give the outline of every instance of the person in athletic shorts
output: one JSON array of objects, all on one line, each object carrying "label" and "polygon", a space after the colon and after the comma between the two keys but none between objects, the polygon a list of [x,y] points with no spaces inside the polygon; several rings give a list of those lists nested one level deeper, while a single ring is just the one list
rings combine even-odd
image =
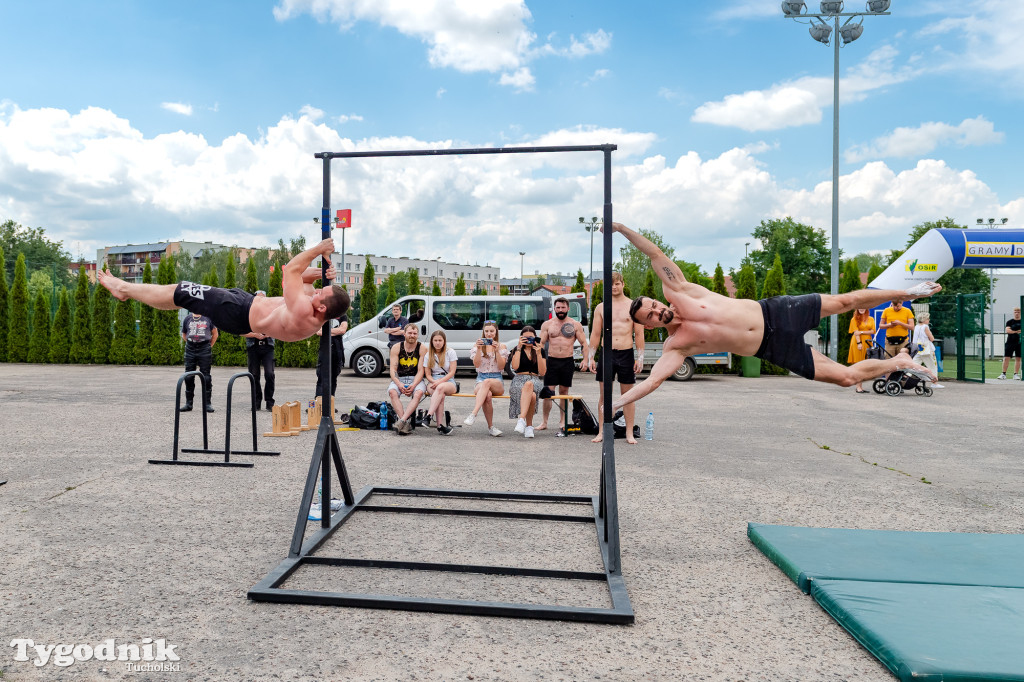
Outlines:
[{"label": "person in athletic shorts", "polygon": [[[418,341],[418,326],[414,323],[408,323],[404,329],[404,341],[391,347],[389,364],[391,379],[388,389],[388,394],[392,407],[397,418],[394,424],[395,431],[401,435],[407,435],[412,432],[414,415],[418,405],[426,393],[427,385],[424,379],[426,367],[427,347]],[[402,396],[411,398],[407,407],[403,407],[401,400]]]},{"label": "person in athletic shorts", "polygon": [[553,303],[554,317],[543,323],[540,332],[540,342],[547,354],[547,367],[544,379],[544,385],[540,397],[544,398],[542,423],[535,430],[546,430],[553,400],[548,397],[555,394],[555,389],[561,395],[566,395],[572,385],[573,377],[576,368],[573,356],[574,345],[578,341],[583,347],[583,359],[580,365],[581,371],[587,371],[589,347],[583,326],[576,320],[568,317],[569,306],[566,298],[558,297]]},{"label": "person in athletic shorts", "polygon": [[[106,272],[98,275],[99,282],[118,300],[134,299],[160,310],[184,309],[209,317],[221,331],[242,336],[255,332],[283,341],[301,341],[314,334],[328,320],[337,318],[347,311],[350,304],[349,294],[338,284],[314,291],[311,283],[321,278],[321,269],[310,267],[316,257],[329,258],[334,246],[332,239],[326,239],[319,244],[296,255],[282,268],[283,297],[257,297],[241,289],[226,289],[186,282],[163,285],[126,282]],[[327,270],[328,284],[337,275],[332,265]]]},{"label": "person in athletic shorts", "polygon": [[613,223],[612,227],[648,256],[663,283],[663,293],[669,305],[647,297],[639,297],[629,306],[632,319],[648,328],[663,327],[669,332],[661,358],[655,363],[648,378],[613,402],[614,410],[636,401],[654,390],[677,370],[687,356],[700,353],[725,352],[762,358],[806,378],[847,387],[901,369],[934,382],[938,380],[932,371],[921,367],[905,356],[882,360],[869,359],[847,366],[833,361],[804,342],[804,333],[817,326],[821,318],[861,308],[872,308],[888,301],[913,299],[935,295],[942,287],[934,282],[920,283],[904,291],[864,289],[837,295],[780,296],[758,301],[728,298],[686,280],[678,266],[647,238],[619,223]]},{"label": "person in athletic shorts", "polygon": [[[617,377],[620,384],[620,395],[628,392],[636,382],[636,374],[643,369],[644,337],[644,327],[630,319],[629,310],[632,301],[624,295],[624,281],[620,272],[613,272],[611,289],[612,327],[611,373],[606,373],[604,363],[597,361],[598,349],[603,337],[604,319],[604,305],[596,305],[591,326],[589,365],[591,371],[595,371],[599,387],[598,412],[598,423],[599,433],[591,441],[599,444],[603,439],[603,383],[607,375],[607,381],[614,381]],[[630,444],[637,444],[634,434],[635,405],[629,404],[623,408],[626,430],[626,441]]]},{"label": "person in athletic shorts", "polygon": [[1006,338],[1004,345],[1004,356],[1001,373],[997,379],[1006,379],[1006,374],[1011,358],[1016,357],[1013,379],[1017,380],[1021,379],[1021,343],[1020,339],[1021,327],[1021,308],[1014,308],[1013,313],[1013,319],[1008,321],[1005,328]]}]

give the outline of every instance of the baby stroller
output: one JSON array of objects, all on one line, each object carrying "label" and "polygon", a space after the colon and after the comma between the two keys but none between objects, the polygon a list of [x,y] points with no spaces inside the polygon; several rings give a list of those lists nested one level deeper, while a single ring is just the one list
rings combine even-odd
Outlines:
[{"label": "baby stroller", "polygon": [[[913,390],[916,395],[928,397],[933,396],[934,390],[926,384],[930,380],[923,370],[919,371],[913,368],[892,371],[888,376],[876,379],[871,386],[876,393],[892,396],[899,396],[904,392]],[[867,357],[878,359],[889,358],[893,357],[881,345],[874,345],[868,352]]]}]

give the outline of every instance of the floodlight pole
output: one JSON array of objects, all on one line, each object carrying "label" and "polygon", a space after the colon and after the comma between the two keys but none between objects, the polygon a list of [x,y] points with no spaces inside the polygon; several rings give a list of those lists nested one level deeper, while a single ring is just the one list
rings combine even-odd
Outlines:
[{"label": "floodlight pole", "polygon": [[[830,277],[831,282],[830,291],[832,295],[838,295],[839,279],[839,97],[839,78],[840,18],[849,17],[844,25],[850,22],[854,17],[888,15],[889,12],[840,12],[831,14],[813,14],[787,15],[787,19],[816,18],[824,24],[828,19],[834,24],[831,38],[834,42],[833,133],[832,197],[832,215]],[[831,315],[830,322],[829,357],[834,361],[838,361],[838,315]]]}]

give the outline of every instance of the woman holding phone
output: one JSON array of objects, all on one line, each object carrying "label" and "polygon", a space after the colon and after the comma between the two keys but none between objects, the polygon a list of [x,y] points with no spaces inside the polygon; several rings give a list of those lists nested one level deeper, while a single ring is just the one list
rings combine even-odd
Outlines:
[{"label": "woman holding phone", "polygon": [[492,396],[502,395],[504,391],[502,376],[509,353],[508,349],[500,341],[496,323],[492,320],[486,320],[482,330],[482,338],[478,339],[471,352],[471,359],[477,370],[477,378],[474,391],[476,399],[472,413],[464,421],[465,426],[470,426],[474,423],[476,416],[482,408],[489,429],[489,435],[496,437],[503,433],[493,425],[493,405]]},{"label": "woman holding phone", "polygon": [[510,368],[516,373],[510,386],[510,401],[509,418],[518,420],[514,430],[528,438],[534,438],[533,418],[536,411],[538,395],[543,387],[543,377],[546,372],[546,359],[540,345],[540,340],[532,326],[526,326],[521,331],[518,344],[509,357]]}]

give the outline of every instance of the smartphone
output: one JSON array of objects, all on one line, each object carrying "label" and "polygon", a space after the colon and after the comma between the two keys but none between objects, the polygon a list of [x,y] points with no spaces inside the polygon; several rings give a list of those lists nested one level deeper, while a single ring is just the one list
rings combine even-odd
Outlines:
[{"label": "smartphone", "polygon": [[485,345],[493,345],[493,339],[489,339],[483,338],[481,340],[484,346]]}]

